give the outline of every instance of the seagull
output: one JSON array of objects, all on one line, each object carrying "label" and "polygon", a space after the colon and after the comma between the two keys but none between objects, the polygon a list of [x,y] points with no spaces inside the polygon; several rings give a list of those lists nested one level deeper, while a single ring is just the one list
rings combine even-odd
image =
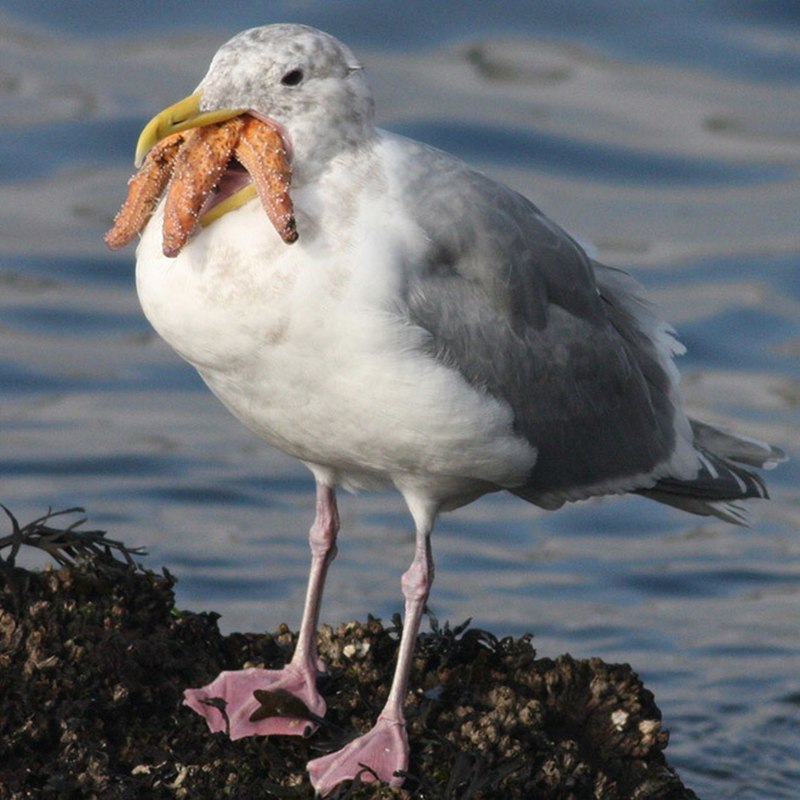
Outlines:
[{"label": "seagull", "polygon": [[[247,112],[278,130],[290,163],[296,241],[280,237],[251,191],[249,199],[194,230],[177,253],[162,251],[163,199],[143,228],[137,250],[136,281],[142,309],[153,327],[198,373],[223,404],[256,435],[306,464],[316,481],[316,514],[310,530],[310,574],[297,647],[284,669],[225,671],[206,687],[186,690],[185,703],[204,717],[211,731],[226,731],[232,739],[255,735],[307,735],[327,710],[316,681],[324,666],[316,651],[316,635],[326,574],[335,556],[339,521],[335,490],[395,486],[407,504],[416,532],[413,560],[401,579],[405,616],[393,680],[374,727],[342,748],[308,763],[311,781],[321,796],[354,776],[401,785],[410,754],[403,712],[415,642],[434,576],[430,536],[438,515],[502,489],[546,510],[599,495],[634,493],[686,511],[742,524],[747,520],[740,500],[768,497],[763,480],[748,467],[772,468],[785,456],[766,443],[689,418],[681,407],[674,357],[684,349],[628,273],[600,264],[526,198],[439,150],[375,127],[373,99],[361,65],[349,48],[330,35],[303,25],[277,24],[243,31],[220,48],[194,94],[152,119],[139,143],[140,154],[171,134]],[[255,692],[297,698],[309,714],[265,716]]]}]

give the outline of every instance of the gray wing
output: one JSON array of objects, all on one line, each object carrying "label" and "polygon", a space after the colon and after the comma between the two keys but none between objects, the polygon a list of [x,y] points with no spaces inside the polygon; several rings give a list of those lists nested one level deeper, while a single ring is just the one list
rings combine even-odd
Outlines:
[{"label": "gray wing", "polygon": [[410,165],[405,190],[413,192],[424,171],[425,195],[416,194],[416,221],[430,240],[424,271],[407,287],[407,313],[411,322],[427,331],[431,354],[460,371],[471,384],[507,402],[514,412],[516,430],[538,449],[538,459],[527,485],[515,491],[531,501],[553,506],[586,494],[581,488],[604,486],[604,491],[630,491],[634,475],[642,487],[654,483],[643,478],[671,456],[676,441],[670,355],[641,322],[650,312],[637,310],[636,284],[623,274],[593,263],[580,246],[525,198],[471,170],[458,161],[425,147],[415,163],[425,164],[417,171]]}]

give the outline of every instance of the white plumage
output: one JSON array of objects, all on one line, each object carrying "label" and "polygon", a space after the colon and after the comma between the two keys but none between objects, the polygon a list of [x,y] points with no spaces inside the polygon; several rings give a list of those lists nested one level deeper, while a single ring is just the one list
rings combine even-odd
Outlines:
[{"label": "white plumage", "polygon": [[330,36],[303,26],[283,25],[245,31],[220,49],[198,90],[203,110],[248,108],[276,122],[292,155],[294,203],[299,241],[285,245],[255,200],[197,232],[175,259],[161,254],[162,207],[147,224],[137,252],[137,287],[145,314],[162,337],[195,367],[216,396],[255,434],[308,464],[317,481],[317,516],[311,531],[312,569],[299,643],[293,661],[283,670],[225,673],[205,689],[187,691],[187,701],[218,731],[223,719],[205,700],[220,696],[227,704],[231,736],[302,732],[301,720],[250,720],[253,688],[287,688],[320,715],[326,707],[315,686],[317,663],[314,640],[325,573],[334,556],[338,522],[333,487],[392,483],[402,492],[416,524],[415,558],[402,581],[407,614],[394,683],[376,727],[343,750],[308,765],[316,788],[324,793],[368,763],[384,781],[408,762],[403,707],[414,642],[433,576],[429,536],[438,513],[504,488],[547,508],[596,494],[633,491],[690,511],[741,521],[735,500],[766,495],[760,478],[735,463],[768,466],[783,458],[779,450],[689,420],[681,409],[672,357],[680,348],[671,329],[650,309],[631,277],[593,262],[573,240],[525,199],[438,151],[372,127],[372,99],[360,65],[349,50]]}]

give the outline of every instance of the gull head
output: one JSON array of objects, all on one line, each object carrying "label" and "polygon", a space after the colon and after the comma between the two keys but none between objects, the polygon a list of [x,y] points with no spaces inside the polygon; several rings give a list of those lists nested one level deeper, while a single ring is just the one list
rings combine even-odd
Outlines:
[{"label": "gull head", "polygon": [[[171,257],[180,251],[197,222],[204,227],[259,195],[267,213],[286,244],[297,240],[289,188],[290,181],[295,188],[319,178],[344,152],[359,153],[375,138],[372,97],[361,66],[347,47],[328,34],[306,26],[283,24],[249,29],[233,37],[217,51],[206,74],[194,93],[161,111],[146,124],[136,145],[135,164],[141,169],[130,184],[129,195],[106,240],[112,248],[126,245],[147,223],[168,183],[165,211],[171,233],[165,228],[164,254]],[[203,135],[192,129],[207,128]],[[234,121],[238,117],[258,118]]]},{"label": "gull head", "polygon": [[360,64],[350,49],[331,35],[307,26],[292,24],[277,24],[245,30],[233,37],[218,50],[196,91],[201,112],[217,112],[229,109],[246,109],[276,124],[284,138],[291,153],[295,186],[322,172],[329,161],[345,150],[359,147],[373,136],[373,101]]}]

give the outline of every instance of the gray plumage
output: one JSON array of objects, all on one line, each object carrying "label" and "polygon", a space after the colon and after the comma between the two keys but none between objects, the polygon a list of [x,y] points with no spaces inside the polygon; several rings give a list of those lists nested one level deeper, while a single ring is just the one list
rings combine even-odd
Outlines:
[{"label": "gray plumage", "polygon": [[[300,239],[288,248],[253,201],[200,230],[172,260],[164,255],[160,235],[163,206],[146,225],[137,254],[137,289],[147,316],[165,339],[191,363],[232,412],[262,438],[308,464],[317,482],[316,515],[308,536],[312,557],[303,619],[292,661],[282,670],[225,671],[208,686],[186,691],[186,701],[216,731],[227,730],[231,737],[303,732],[307,721],[276,716],[259,718],[254,694],[266,687],[292,694],[320,718],[327,707],[315,684],[320,664],[315,644],[325,575],[335,555],[339,526],[334,487],[393,483],[402,493],[415,524],[414,558],[401,580],[405,613],[394,678],[375,726],[339,751],[313,760],[307,767],[316,791],[324,796],[343,780],[366,775],[398,785],[409,764],[404,712],[418,631],[434,577],[431,535],[438,514],[503,488],[547,509],[594,495],[634,492],[688,511],[744,522],[737,500],[767,496],[762,481],[745,467],[772,465],[783,457],[777,449],[688,419],[681,408],[673,357],[681,349],[671,329],[653,311],[630,276],[592,261],[577,243],[521,196],[438,151],[374,128],[372,95],[352,52],[328,35],[303,26],[279,25],[243,32],[221,48],[188,107],[237,113],[243,107],[275,127],[292,159],[292,201]],[[174,129],[173,106],[149,123],[146,130]]]},{"label": "gray plumage", "polygon": [[681,418],[672,355],[683,350],[643,297],[639,285],[625,273],[593,261],[575,241],[522,196],[495,183],[452,157],[418,144],[425,151],[424,174],[407,173],[408,185],[424,180],[426,189],[416,209],[416,221],[429,239],[428,272],[407,287],[406,299],[409,321],[429,332],[428,349],[437,359],[459,370],[471,384],[508,403],[514,411],[515,428],[539,453],[527,484],[511,490],[520,497],[548,508],[604,491],[634,492],[693,513],[710,514],[741,524],[746,515],[730,501],[768,496],[762,478],[736,464],[767,467],[786,457],[777,448],[689,419],[701,467],[692,477],[663,471],[676,445],[676,428]]}]

